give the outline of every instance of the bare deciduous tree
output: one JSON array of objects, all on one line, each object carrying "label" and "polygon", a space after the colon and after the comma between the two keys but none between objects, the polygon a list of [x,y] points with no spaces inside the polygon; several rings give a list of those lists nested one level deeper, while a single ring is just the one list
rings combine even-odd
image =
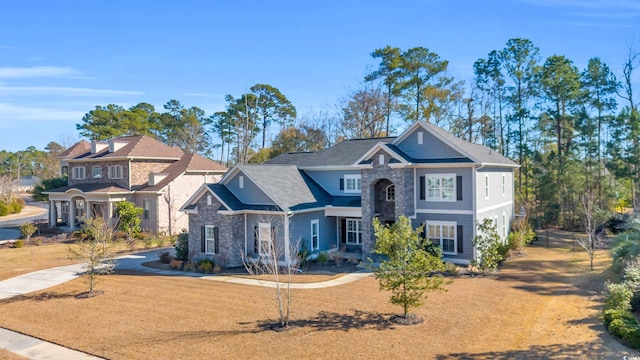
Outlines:
[{"label": "bare deciduous tree", "polygon": [[580,246],[584,248],[588,255],[590,260],[590,270],[593,271],[593,263],[596,251],[602,244],[601,234],[598,233],[599,228],[598,224],[601,224],[607,216],[605,211],[598,208],[598,204],[594,195],[592,194],[584,194],[581,198],[583,215],[582,216],[583,224],[586,236],[577,240]]},{"label": "bare deciduous tree", "polygon": [[250,259],[242,249],[242,260],[245,268],[252,276],[267,275],[272,281],[262,283],[265,288],[274,289],[279,315],[279,322],[275,327],[280,328],[288,328],[292,303],[292,278],[294,274],[299,272],[301,262],[298,256],[298,252],[300,248],[300,240],[291,242],[286,232],[282,242],[277,241],[275,229],[279,228],[286,229],[285,222],[289,222],[285,214],[282,220],[277,217],[266,217],[258,220],[258,256]]}]

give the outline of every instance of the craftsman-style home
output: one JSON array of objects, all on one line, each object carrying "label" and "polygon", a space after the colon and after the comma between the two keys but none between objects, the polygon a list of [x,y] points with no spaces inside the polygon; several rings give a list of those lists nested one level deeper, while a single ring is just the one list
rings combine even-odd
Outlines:
[{"label": "craftsman-style home", "polygon": [[414,227],[424,225],[425,235],[441,247],[445,261],[467,265],[477,255],[471,240],[476,234],[476,224],[486,218],[493,220],[501,237],[506,240],[513,215],[514,199],[513,172],[518,165],[488,147],[466,142],[432,124],[417,121],[398,137],[345,140],[326,150],[283,154],[263,164],[255,165],[244,164],[235,166],[217,184],[204,184],[181,209],[190,215],[189,249],[192,260],[210,256],[224,267],[241,265],[242,257],[257,259],[275,249],[281,249],[280,259],[285,261],[301,246],[312,252],[345,250],[368,255],[375,245],[372,223],[374,217],[387,224],[393,223],[402,215],[409,217]]},{"label": "craftsman-style home", "polygon": [[203,184],[217,182],[227,170],[225,166],[196,154],[188,154],[175,147],[167,145],[147,136],[126,136],[113,139],[107,142],[94,142],[81,141],[60,154],[61,174],[68,175],[68,186],[47,191],[50,203],[49,221],[50,226],[65,226],[74,231],[86,216],[101,216],[108,220],[113,218],[115,203],[125,200],[132,202],[144,209],[141,227],[152,232],[165,232],[171,234],[188,228],[188,220],[184,213],[179,211],[180,206]]}]

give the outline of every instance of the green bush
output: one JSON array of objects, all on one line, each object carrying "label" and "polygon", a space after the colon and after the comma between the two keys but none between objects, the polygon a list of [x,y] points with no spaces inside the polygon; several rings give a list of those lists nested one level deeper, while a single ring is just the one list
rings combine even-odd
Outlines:
[{"label": "green bush", "polygon": [[32,243],[37,246],[41,246],[43,242],[43,238],[40,236],[36,237],[35,237],[32,239],[31,240]]},{"label": "green bush", "polygon": [[323,264],[328,262],[329,258],[328,253],[324,251],[321,251],[317,256],[316,261]]},{"label": "green bush", "polygon": [[509,244],[499,244],[498,247],[498,253],[501,259],[501,262],[506,260],[508,256],[508,254],[511,249]]},{"label": "green bush", "polygon": [[16,214],[19,214],[22,210],[25,205],[25,203],[23,199],[21,198],[14,198],[11,203],[11,211]]},{"label": "green bush", "polygon": [[630,346],[636,349],[640,349],[640,327],[638,326],[638,322],[634,315],[629,311],[612,309],[608,310],[605,310],[604,314],[605,324],[610,334],[621,339]]},{"label": "green bush", "polygon": [[623,282],[624,283],[609,283],[605,284],[607,295],[605,302],[605,309],[621,310],[626,311],[631,309],[631,300],[633,296],[633,291],[627,284]]},{"label": "green bush", "polygon": [[10,212],[10,210],[9,205],[0,200],[0,216],[7,216]]},{"label": "green bush", "polygon": [[14,248],[22,248],[25,244],[24,240],[23,240],[19,239],[21,240],[16,240],[13,245]]},{"label": "green bush", "polygon": [[189,254],[188,243],[188,233],[186,232],[182,232],[178,237],[177,241],[175,245],[175,256],[177,260],[187,261],[188,259]]},{"label": "green bush", "polygon": [[214,261],[212,259],[204,258],[205,259],[200,259],[197,263],[197,270],[202,273],[212,273],[215,265]]},{"label": "green bush", "polygon": [[143,237],[142,239],[145,250],[146,249],[150,249],[153,245],[155,241],[155,240],[152,236],[148,236],[148,234],[144,236]]}]

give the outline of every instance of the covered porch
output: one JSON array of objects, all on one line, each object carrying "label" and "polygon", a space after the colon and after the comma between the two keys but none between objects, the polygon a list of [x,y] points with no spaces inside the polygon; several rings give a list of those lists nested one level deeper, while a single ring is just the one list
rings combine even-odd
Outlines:
[{"label": "covered porch", "polygon": [[124,193],[96,192],[84,192],[78,189],[73,188],[62,192],[49,192],[49,227],[54,227],[58,226],[63,227],[71,231],[78,230],[86,218],[100,216],[110,223],[114,219],[115,204],[120,201],[129,200],[129,192]]}]

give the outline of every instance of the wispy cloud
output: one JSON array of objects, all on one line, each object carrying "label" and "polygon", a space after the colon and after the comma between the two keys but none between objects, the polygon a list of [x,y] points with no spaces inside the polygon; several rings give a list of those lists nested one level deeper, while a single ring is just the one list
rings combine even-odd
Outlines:
[{"label": "wispy cloud", "polygon": [[0,95],[9,96],[39,96],[43,95],[64,96],[84,97],[103,96],[122,96],[143,95],[143,91],[116,90],[110,89],[97,89],[81,87],[42,86],[4,86],[0,84]]},{"label": "wispy cloud", "polygon": [[0,79],[32,78],[55,77],[68,77],[76,75],[76,71],[69,67],[43,66],[35,66],[31,67],[0,67]]},{"label": "wispy cloud", "polygon": [[21,106],[5,103],[0,103],[0,127],[7,127],[8,124],[15,124],[16,122],[33,121],[63,121],[78,122],[86,112],[78,110],[53,108],[35,107],[29,107]]}]

